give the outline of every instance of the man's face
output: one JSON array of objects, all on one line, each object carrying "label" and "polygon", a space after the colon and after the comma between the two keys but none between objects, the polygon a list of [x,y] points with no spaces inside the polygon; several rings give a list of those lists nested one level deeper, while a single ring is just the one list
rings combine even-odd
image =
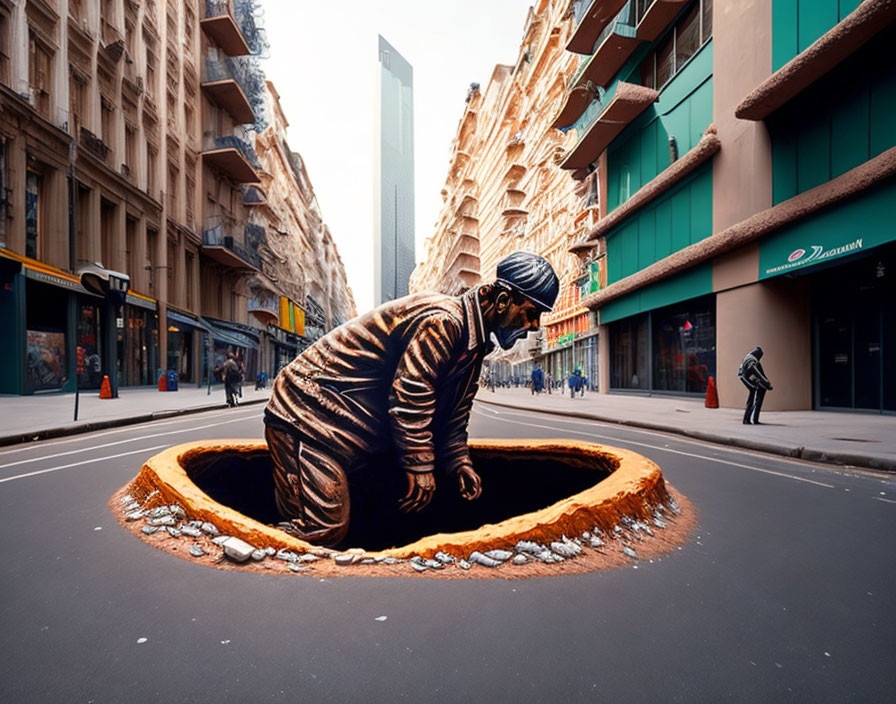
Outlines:
[{"label": "man's face", "polygon": [[495,331],[495,335],[501,348],[507,350],[511,349],[516,341],[529,332],[533,332],[539,329],[541,310],[529,300],[525,299],[519,304],[515,304],[511,296],[507,294],[507,303],[503,313],[499,315],[497,327]]}]

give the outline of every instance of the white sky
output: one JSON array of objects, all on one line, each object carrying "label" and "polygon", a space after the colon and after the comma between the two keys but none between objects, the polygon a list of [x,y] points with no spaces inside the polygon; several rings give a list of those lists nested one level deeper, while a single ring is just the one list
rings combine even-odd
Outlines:
[{"label": "white sky", "polygon": [[495,64],[515,64],[531,0],[264,0],[264,25],[271,45],[270,60],[263,63],[267,75],[277,89],[289,124],[288,140],[291,148],[302,155],[322,211],[337,244],[360,314],[373,306],[373,167],[374,81],[377,65],[377,34],[381,34],[414,68],[416,260],[422,260],[424,239],[431,234],[439,212],[450,152],[469,83],[478,81],[485,90]]}]

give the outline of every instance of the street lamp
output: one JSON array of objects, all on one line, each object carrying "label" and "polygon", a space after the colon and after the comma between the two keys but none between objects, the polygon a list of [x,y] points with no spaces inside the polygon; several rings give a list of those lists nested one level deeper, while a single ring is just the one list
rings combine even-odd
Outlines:
[{"label": "street lamp", "polygon": [[79,275],[82,286],[89,291],[103,297],[105,302],[105,317],[106,321],[104,339],[104,357],[110,381],[112,397],[118,398],[117,373],[117,327],[115,322],[126,299],[130,281],[129,275],[94,264],[83,268],[79,270]]}]

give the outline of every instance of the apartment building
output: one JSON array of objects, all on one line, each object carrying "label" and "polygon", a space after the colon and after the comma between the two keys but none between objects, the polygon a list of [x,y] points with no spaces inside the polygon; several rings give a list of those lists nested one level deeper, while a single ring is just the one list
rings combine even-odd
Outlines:
[{"label": "apartment building", "polygon": [[579,253],[606,252],[603,287],[583,300],[600,317],[601,390],[703,395],[708,377],[715,377],[722,406],[741,406],[745,391],[735,375],[743,355],[758,344],[766,351],[763,363],[775,387],[765,402],[770,410],[842,408],[883,413],[896,411],[896,339],[894,331],[894,231],[887,218],[894,195],[892,180],[896,138],[892,116],[896,79],[889,50],[895,35],[893,3],[825,0],[733,0],[713,6],[712,0],[585,2],[575,4],[576,28],[569,49],[580,54],[580,69],[566,97],[565,127],[574,138],[560,164],[576,179],[595,171],[605,188],[600,222],[572,249]]},{"label": "apartment building", "polygon": [[[286,337],[280,320],[266,321],[253,314],[250,282],[262,273],[267,226],[251,220],[255,204],[244,194],[267,177],[253,145],[265,125],[266,80],[256,57],[267,49],[263,32],[256,24],[257,0],[27,0],[0,3],[0,178],[4,196],[0,208],[0,324],[10,334],[0,373],[0,392],[9,393],[96,387],[106,374],[114,386],[154,384],[162,370],[174,369],[183,383],[204,384],[227,351],[237,353],[250,377],[258,371],[276,372],[275,355],[264,352],[267,338]],[[302,301],[289,277],[278,285]],[[320,309],[345,307],[322,296]],[[338,254],[329,253],[328,266],[339,269]],[[286,346],[296,352],[303,343],[297,336]],[[323,330],[333,322],[322,313],[318,318]],[[329,280],[344,283],[344,271]]]},{"label": "apartment building", "polygon": [[597,378],[597,319],[580,301],[599,285],[599,260],[592,256],[584,262],[567,250],[598,222],[599,193],[596,175],[577,183],[556,162],[568,139],[554,127],[558,111],[577,66],[575,57],[564,51],[574,25],[568,0],[541,0],[529,11],[515,64],[496,66],[483,92],[478,84],[471,85],[452,146],[447,179],[442,194],[444,204],[432,235],[426,242],[425,258],[412,277],[411,290],[433,289],[454,295],[493,277],[499,260],[517,248],[537,252],[549,258],[561,280],[561,291],[553,313],[542,316],[542,332],[492,361],[492,369],[499,378],[527,375],[535,358],[559,381],[580,368],[595,385]]}]

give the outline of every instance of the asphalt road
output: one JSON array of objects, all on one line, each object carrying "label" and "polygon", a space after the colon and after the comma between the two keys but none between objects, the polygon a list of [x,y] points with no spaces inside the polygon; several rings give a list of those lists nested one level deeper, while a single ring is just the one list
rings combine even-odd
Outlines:
[{"label": "asphalt road", "polygon": [[658,433],[476,405],[471,436],[587,439],[634,450],[658,462],[668,479],[698,507],[700,525],[683,547],[662,559],[601,573],[528,580],[326,579],[220,571],[194,565],[144,544],[120,528],[105,506],[111,494],[134,476],[143,460],[166,446],[207,437],[262,437],[261,407],[218,411],[0,451],[0,516],[2,572],[0,702],[423,702],[652,702],[891,701],[896,683],[896,560],[896,481],[890,477],[849,472],[680,439]]}]

